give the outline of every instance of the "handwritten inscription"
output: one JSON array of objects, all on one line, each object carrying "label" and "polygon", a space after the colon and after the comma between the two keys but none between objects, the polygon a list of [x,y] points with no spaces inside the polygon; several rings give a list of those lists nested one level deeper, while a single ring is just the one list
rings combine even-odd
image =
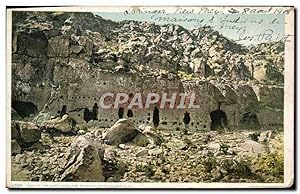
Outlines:
[{"label": "handwritten inscription", "polygon": [[292,8],[265,7],[263,8],[254,8],[248,7],[244,8],[230,7],[219,7],[215,8],[209,7],[199,7],[195,8],[189,7],[182,7],[178,6],[172,11],[163,8],[157,9],[150,9],[146,7],[137,7],[128,9],[124,11],[124,15],[145,14],[150,14],[149,19],[154,22],[162,24],[171,23],[182,25],[186,24],[189,29],[203,27],[211,27],[219,32],[231,35],[233,40],[241,43],[250,42],[256,43],[272,41],[288,41],[294,35],[290,34],[284,34],[284,30],[286,23],[283,16],[290,15]]},{"label": "handwritten inscription", "polygon": [[[260,8],[252,8],[248,7],[240,9],[238,9],[235,7],[228,8],[224,9],[220,9],[207,7],[197,7],[197,9],[194,8],[184,7],[177,6],[174,12],[170,12],[168,13],[185,14],[280,14],[289,15],[291,11],[291,9],[285,8],[280,8],[274,7],[264,8],[258,9]],[[146,7],[134,7],[136,8],[131,8],[124,11],[124,14],[128,14],[147,13],[152,13],[156,14],[158,13],[162,14],[163,13],[167,13],[167,12],[164,8],[158,9],[151,9],[151,10]]]}]

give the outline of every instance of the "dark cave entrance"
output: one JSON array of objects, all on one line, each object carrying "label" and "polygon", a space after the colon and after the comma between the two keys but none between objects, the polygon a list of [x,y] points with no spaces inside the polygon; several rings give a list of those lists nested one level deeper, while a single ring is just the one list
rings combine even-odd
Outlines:
[{"label": "dark cave entrance", "polygon": [[159,110],[156,106],[153,111],[153,124],[155,128],[157,128],[159,124],[160,121]]},{"label": "dark cave entrance", "polygon": [[183,120],[183,124],[184,123],[186,128],[188,128],[189,124],[191,120],[191,118],[190,113],[186,111],[184,114]]},{"label": "dark cave entrance", "polygon": [[118,115],[119,119],[122,119],[124,115],[124,107],[123,109],[122,107],[118,109]]},{"label": "dark cave entrance", "polygon": [[23,101],[13,100],[12,103],[12,107],[22,118],[27,117],[28,117],[32,114],[36,114],[38,111],[37,106],[31,102],[27,102]]},{"label": "dark cave entrance", "polygon": [[245,129],[254,130],[252,129],[256,130],[261,129],[261,126],[258,118],[256,114],[254,113],[248,112],[243,114],[241,119],[240,122],[241,129]]},{"label": "dark cave entrance", "polygon": [[227,128],[227,116],[225,112],[220,109],[220,105],[221,105],[220,103],[218,109],[213,111],[210,113],[211,121],[211,130],[218,130],[222,129]]},{"label": "dark cave entrance", "polygon": [[133,116],[133,112],[130,108],[127,112],[127,116],[128,118],[132,118]]}]

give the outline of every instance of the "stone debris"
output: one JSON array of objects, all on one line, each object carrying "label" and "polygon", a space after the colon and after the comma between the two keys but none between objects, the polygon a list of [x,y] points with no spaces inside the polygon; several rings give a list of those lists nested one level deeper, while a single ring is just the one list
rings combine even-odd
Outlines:
[{"label": "stone debris", "polygon": [[[49,181],[84,181],[129,182],[217,182],[256,182],[258,179],[255,174],[256,167],[250,163],[258,161],[261,156],[268,156],[269,152],[276,153],[283,149],[282,132],[278,132],[276,136],[268,142],[268,146],[262,144],[248,139],[249,131],[240,131],[219,133],[213,132],[195,132],[182,136],[181,131],[159,130],[160,135],[163,140],[161,144],[149,144],[143,147],[137,145],[133,142],[129,141],[125,143],[116,145],[105,144],[100,137],[96,137],[96,129],[88,134],[68,136],[55,134],[51,138],[51,134],[46,131],[42,133],[41,143],[45,149],[35,149],[31,151],[24,150],[20,152],[17,150],[12,156],[12,164],[17,167],[12,169],[19,172],[12,172],[17,180],[25,177],[20,172],[27,172],[30,178],[24,180]],[[207,144],[202,142],[209,137],[209,143]],[[278,181],[278,178],[273,177],[269,180]],[[188,149],[179,149],[184,146]]]},{"label": "stone debris", "polygon": [[67,132],[72,132],[70,131],[74,130],[76,122],[69,116],[68,115],[64,115],[61,119],[60,117],[50,120],[46,121],[43,123],[43,127],[47,130],[58,130],[58,131],[66,133]]}]

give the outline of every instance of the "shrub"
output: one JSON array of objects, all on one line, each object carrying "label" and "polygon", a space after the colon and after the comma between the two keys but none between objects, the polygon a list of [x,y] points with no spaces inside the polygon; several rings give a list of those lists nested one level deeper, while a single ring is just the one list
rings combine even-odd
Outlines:
[{"label": "shrub", "polygon": [[204,171],[207,172],[207,173],[212,171],[212,169],[213,169],[217,166],[217,162],[215,158],[216,157],[209,157],[205,159],[202,161],[203,168],[204,166]]}]

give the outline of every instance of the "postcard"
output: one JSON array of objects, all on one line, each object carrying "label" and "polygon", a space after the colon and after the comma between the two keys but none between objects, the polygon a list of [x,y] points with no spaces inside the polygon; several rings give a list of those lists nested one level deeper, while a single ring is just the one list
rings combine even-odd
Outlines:
[{"label": "postcard", "polygon": [[241,7],[237,6],[151,6],[104,7],[71,6],[67,7],[7,7],[7,156],[7,188],[128,188],[292,188],[294,184],[294,131],[295,27],[294,6]]}]

